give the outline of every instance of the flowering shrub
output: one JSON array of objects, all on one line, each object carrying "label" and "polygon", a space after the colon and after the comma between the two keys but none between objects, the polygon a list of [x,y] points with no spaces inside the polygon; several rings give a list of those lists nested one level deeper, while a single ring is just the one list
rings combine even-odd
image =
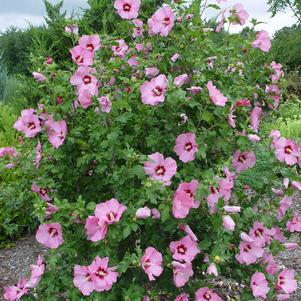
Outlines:
[{"label": "flowering shrub", "polygon": [[[117,0],[109,5],[120,17],[120,21],[132,29],[132,39],[104,34],[78,37],[77,30],[66,29],[76,43],[70,51],[70,62],[61,70],[54,61],[47,59],[33,75],[42,94],[37,107],[24,110],[14,126],[32,147],[31,155],[21,149],[19,157],[32,166],[35,177],[31,187],[32,193],[40,198],[35,211],[41,222],[36,234],[37,241],[50,249],[45,265],[40,259],[38,266],[45,266],[44,276],[37,272],[39,284],[34,292],[31,280],[21,279],[17,285],[6,289],[6,300],[17,300],[22,295],[36,293],[39,300],[99,300],[202,300],[220,301],[222,293],[212,285],[214,277],[221,275],[235,279],[244,285],[243,300],[251,300],[255,297],[286,300],[296,289],[294,270],[281,269],[275,264],[274,256],[279,250],[298,247],[285,241],[292,232],[300,232],[300,216],[295,216],[291,209],[293,191],[301,189],[299,170],[301,166],[300,145],[275,131],[271,133],[271,144],[276,156],[270,153],[272,177],[256,180],[264,184],[264,189],[248,193],[253,189],[239,179],[256,167],[258,152],[256,144],[260,139],[270,139],[260,132],[260,120],[279,105],[281,93],[277,85],[283,76],[282,67],[275,62],[265,62],[265,53],[270,49],[270,40],[265,32],[250,32],[247,38],[240,35],[227,35],[221,47],[217,47],[215,40],[224,25],[243,25],[249,16],[241,4],[222,10],[221,20],[217,28],[206,28],[200,14],[207,5],[195,0],[189,8],[174,2],[154,10],[151,16],[139,15],[140,0]],[[220,11],[219,5],[210,6]]]}]

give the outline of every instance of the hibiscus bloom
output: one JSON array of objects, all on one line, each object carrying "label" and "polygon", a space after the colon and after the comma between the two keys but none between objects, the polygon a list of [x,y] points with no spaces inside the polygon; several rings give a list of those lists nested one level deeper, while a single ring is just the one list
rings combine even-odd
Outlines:
[{"label": "hibiscus bloom", "polygon": [[41,132],[40,120],[39,119],[35,113],[35,109],[29,109],[21,111],[21,115],[15,123],[13,127],[17,130],[23,132],[25,135],[25,137],[31,138],[37,135],[37,133]]},{"label": "hibiscus bloom", "polygon": [[252,44],[253,49],[254,48],[258,48],[265,52],[269,52],[269,51],[271,47],[271,43],[269,35],[267,31],[263,30],[262,30],[257,34],[256,39]]},{"label": "hibiscus bloom", "polygon": [[126,19],[133,19],[138,17],[138,15],[140,7],[140,0],[116,0],[114,3],[114,8],[118,10],[117,11],[121,18]]},{"label": "hibiscus bloom", "polygon": [[168,5],[157,10],[154,14],[148,21],[149,33],[150,35],[154,35],[159,34],[164,37],[168,35],[172,29],[174,25],[174,15],[172,10]]},{"label": "hibiscus bloom", "polygon": [[103,220],[100,219],[95,216],[88,216],[87,220],[86,218],[85,230],[86,228],[87,239],[92,241],[95,242],[99,241],[104,239],[107,233],[107,223]]},{"label": "hibiscus bloom", "polygon": [[210,98],[213,103],[218,106],[225,106],[227,101],[227,98],[213,85],[212,81],[209,81],[207,84],[207,86],[209,93]]},{"label": "hibiscus bloom", "polygon": [[176,174],[177,166],[176,161],[173,159],[169,157],[165,159],[164,158],[162,154],[158,152],[155,153],[148,156],[149,160],[149,161],[145,162],[144,165],[144,169],[145,173],[153,179],[161,182],[168,187],[171,183],[171,178]]},{"label": "hibiscus bloom", "polygon": [[148,104],[152,106],[158,105],[160,103],[164,102],[165,98],[165,94],[167,87],[168,81],[166,77],[166,76],[162,74],[152,79],[143,83],[140,88],[141,96],[141,100],[144,104]]},{"label": "hibiscus bloom", "polygon": [[298,161],[298,159],[301,155],[300,151],[297,144],[292,140],[291,139],[287,139],[283,137],[279,137],[281,138],[275,139],[274,138],[272,146],[275,150],[275,154],[277,159],[281,162],[285,162],[286,164],[291,166],[292,165],[296,164]]},{"label": "hibiscus bloom", "polygon": [[41,279],[45,271],[45,264],[42,256],[40,255],[39,254],[36,264],[30,266],[31,272],[30,276],[30,280],[27,282],[26,287],[30,288],[34,288],[37,286]]},{"label": "hibiscus bloom", "polygon": [[145,250],[144,254],[141,259],[141,265],[143,269],[148,276],[150,281],[154,281],[156,275],[156,277],[160,276],[163,270],[162,265],[163,258],[161,253],[154,248],[153,247],[149,247]]},{"label": "hibiscus bloom", "polygon": [[255,133],[259,133],[258,132],[260,122],[260,118],[262,113],[262,109],[260,107],[256,106],[251,112],[250,117],[250,121],[251,127]]},{"label": "hibiscus bloom", "polygon": [[126,43],[123,39],[119,39],[121,40],[117,40],[116,43],[119,45],[113,45],[111,48],[113,52],[114,55],[120,57],[124,57],[126,54],[128,49],[128,45]]},{"label": "hibiscus bloom", "polygon": [[50,119],[45,123],[46,125],[46,131],[49,142],[56,148],[59,148],[64,142],[67,132],[67,126],[65,121],[64,120],[58,121],[54,121],[51,119]]},{"label": "hibiscus bloom", "polygon": [[80,38],[79,42],[79,46],[80,45],[86,48],[88,51],[93,52],[97,51],[101,47],[100,38],[98,34],[93,34],[95,35],[84,35]]},{"label": "hibiscus bloom", "polygon": [[250,285],[254,297],[259,297],[265,299],[267,298],[267,293],[269,292],[270,288],[269,289],[268,283],[264,274],[259,272],[257,272],[252,276]]},{"label": "hibiscus bloom", "polygon": [[170,243],[169,247],[174,259],[183,262],[192,262],[198,253],[200,253],[200,250],[197,243],[191,239],[189,235],[188,235],[183,238],[177,241],[174,241]]},{"label": "hibiscus bloom", "polygon": [[70,52],[71,53],[73,62],[80,66],[89,66],[93,64],[94,54],[94,52],[92,52],[85,47],[87,46],[79,45],[71,49]]},{"label": "hibiscus bloom", "polygon": [[195,159],[195,154],[198,150],[198,147],[195,140],[195,134],[193,133],[185,133],[179,135],[176,140],[176,144],[174,148],[174,150],[179,157],[179,158],[182,162],[186,163]]},{"label": "hibiscus bloom", "polygon": [[233,157],[232,165],[238,174],[239,173],[255,166],[256,162],[256,158],[254,153],[253,151],[247,152],[248,151],[242,152],[241,152],[238,150],[236,150]]},{"label": "hibiscus bloom", "polygon": [[23,276],[18,282],[17,284],[13,286],[5,287],[4,292],[4,296],[5,300],[12,301],[16,301],[20,300],[22,296],[26,295],[28,293],[28,289],[26,286],[27,281],[26,280]]},{"label": "hibiscus bloom", "polygon": [[231,14],[231,17],[235,19],[230,23],[234,24],[237,24],[244,25],[249,17],[249,15],[247,11],[244,8],[242,4],[237,4],[233,6],[234,7],[230,10]]},{"label": "hibiscus bloom", "polygon": [[37,185],[34,183],[33,183],[31,188],[33,192],[36,192],[42,200],[46,201],[50,201],[51,199],[51,198],[48,194],[49,190],[46,188],[42,188]]},{"label": "hibiscus bloom", "polygon": [[264,249],[260,247],[253,243],[245,242],[244,241],[240,243],[239,247],[240,253],[236,255],[236,260],[242,264],[244,264],[249,265],[255,263],[257,260],[258,259],[263,256],[264,252]]},{"label": "hibiscus bloom", "polygon": [[93,271],[91,267],[89,266],[83,266],[75,265],[74,268],[74,277],[73,282],[74,286],[78,288],[81,292],[83,295],[87,296],[91,294],[93,292],[94,288],[94,283],[92,279]]},{"label": "hibiscus bloom", "polygon": [[34,78],[35,79],[40,82],[42,82],[46,81],[47,77],[42,74],[37,72],[33,72],[32,74]]},{"label": "hibiscus bloom", "polygon": [[225,216],[223,216],[223,225],[224,229],[229,231],[233,232],[235,228],[235,223],[231,216],[227,215]]},{"label": "hibiscus bloom", "polygon": [[197,290],[195,296],[195,301],[222,301],[218,294],[217,294],[207,287],[205,287]]},{"label": "hibiscus bloom", "polygon": [[295,216],[292,220],[288,221],[286,225],[287,229],[291,232],[301,232],[301,215],[297,216]]},{"label": "hibiscus bloom", "polygon": [[180,87],[186,83],[188,78],[188,75],[187,74],[183,74],[179,76],[174,79],[174,82],[175,86]]},{"label": "hibiscus bloom", "polygon": [[295,272],[294,270],[284,269],[278,276],[276,287],[277,290],[281,290],[288,294],[293,293],[297,288],[297,282],[295,279]]},{"label": "hibiscus bloom", "polygon": [[172,263],[173,267],[173,281],[175,285],[175,286],[179,288],[183,286],[188,282],[190,277],[193,276],[193,271],[192,266],[190,262],[182,263],[181,263],[177,261],[173,261]]},{"label": "hibiscus bloom", "polygon": [[189,295],[185,293],[181,293],[183,294],[178,295],[175,300],[176,301],[189,301]]},{"label": "hibiscus bloom", "polygon": [[99,103],[101,107],[101,111],[107,113],[111,112],[112,104],[108,96],[103,96],[99,98],[98,99]]},{"label": "hibiscus bloom", "polygon": [[58,248],[59,246],[63,244],[64,240],[62,234],[62,229],[60,224],[58,223],[53,223],[49,224],[41,224],[38,229],[36,233],[36,240],[43,245],[49,248],[54,249]]}]

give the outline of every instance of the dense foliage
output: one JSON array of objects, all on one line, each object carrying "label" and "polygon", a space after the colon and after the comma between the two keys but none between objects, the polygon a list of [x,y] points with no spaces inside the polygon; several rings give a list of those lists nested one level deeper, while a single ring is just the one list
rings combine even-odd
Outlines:
[{"label": "dense foliage", "polygon": [[[23,97],[30,106],[23,110],[14,125],[20,136],[18,146],[4,149],[0,167],[7,175],[7,182],[12,183],[9,177],[17,176],[17,190],[8,184],[3,198],[34,201],[34,215],[41,223],[36,234],[37,240],[50,249],[45,262],[40,258],[32,270],[30,279],[21,279],[17,285],[6,289],[6,298],[12,301],[25,294],[28,300],[65,300],[174,300],[188,300],[188,295],[198,301],[221,301],[220,294],[211,284],[217,273],[243,284],[242,300],[252,300],[254,296],[272,300],[279,296],[287,299],[296,288],[294,271],[277,267],[273,256],[283,249],[296,247],[285,240],[294,232],[300,232],[300,219],[290,208],[294,191],[301,189],[300,176],[301,155],[299,142],[284,138],[284,133],[274,131],[270,134],[260,128],[260,122],[280,106],[283,68],[266,55],[272,45],[267,32],[246,31],[242,34],[226,34],[221,42],[215,43],[225,22],[242,26],[249,15],[239,4],[222,16],[217,28],[205,27],[200,15],[207,5],[199,0],[186,7],[179,1],[169,1],[169,6],[161,7],[161,1],[142,1],[141,9],[137,0],[116,0],[114,9],[113,3],[91,0],[91,10],[85,13],[77,34],[77,26],[58,13],[60,6],[48,6],[48,24],[52,39],[52,53],[31,53],[33,77],[23,89]],[[98,20],[91,18],[99,8],[104,17]]]}]

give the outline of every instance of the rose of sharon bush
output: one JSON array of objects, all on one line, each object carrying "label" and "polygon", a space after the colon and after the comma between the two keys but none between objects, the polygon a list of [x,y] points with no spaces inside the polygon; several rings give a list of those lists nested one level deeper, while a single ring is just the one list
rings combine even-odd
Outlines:
[{"label": "rose of sharon bush", "polygon": [[[297,287],[294,270],[278,267],[274,257],[279,250],[297,248],[296,244],[288,241],[291,233],[301,233],[301,218],[294,210],[292,195],[301,189],[300,172],[301,163],[300,144],[274,130],[268,139],[260,124],[271,111],[281,105],[281,84],[284,75],[278,62],[270,62],[265,53],[270,49],[270,40],[265,32],[247,31],[243,36],[227,34],[225,41],[219,33],[226,22],[239,27],[250,17],[241,4],[221,11],[222,20],[218,28],[204,28],[199,14],[205,7],[205,1],[192,1],[190,6],[170,1],[169,5],[147,5],[150,1],[118,0],[105,2],[107,10],[120,22],[112,34],[110,24],[102,20],[101,32],[97,32],[87,24],[79,27],[80,36],[74,33],[67,36],[74,42],[69,61],[46,64],[39,59],[34,60],[34,70],[39,70],[47,80],[41,81],[32,80],[32,95],[39,95],[27,110],[22,111],[14,127],[25,137],[10,159],[16,167],[22,168],[34,179],[28,186],[28,191],[36,201],[34,214],[42,222],[36,233],[37,240],[49,250],[44,263],[40,262],[32,269],[32,277],[6,289],[5,299],[16,300],[27,294],[29,299],[50,300],[61,297],[70,300],[206,300],[219,301],[224,299],[223,292],[215,287],[214,277],[218,274],[242,284],[241,300],[252,300],[254,296],[274,300],[288,299]],[[269,176],[258,175],[257,167],[265,161]]]}]

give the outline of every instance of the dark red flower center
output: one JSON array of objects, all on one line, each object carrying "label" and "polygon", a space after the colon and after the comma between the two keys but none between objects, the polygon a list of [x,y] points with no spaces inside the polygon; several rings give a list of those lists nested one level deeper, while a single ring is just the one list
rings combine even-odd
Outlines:
[{"label": "dark red flower center", "polygon": [[90,43],[86,45],[86,48],[90,51],[94,51],[94,45],[91,43]]},{"label": "dark red flower center", "polygon": [[80,55],[75,58],[75,59],[77,63],[83,63],[84,59],[84,57]]},{"label": "dark red flower center", "polygon": [[164,176],[166,172],[166,170],[164,166],[158,165],[160,166],[157,166],[155,170],[156,174],[156,175],[160,176]]},{"label": "dark red flower center", "polygon": [[242,155],[239,156],[238,160],[240,163],[244,163],[246,160],[246,156],[242,154]]},{"label": "dark red flower center", "polygon": [[40,194],[44,195],[43,196],[47,194],[47,189],[43,188],[41,189],[40,190]]},{"label": "dark red flower center", "polygon": [[106,277],[107,275],[108,274],[106,270],[100,267],[97,272],[96,274],[100,279],[104,279],[105,275]]},{"label": "dark red flower center", "polygon": [[36,126],[34,122],[29,122],[27,128],[28,126],[29,131],[30,130],[36,129]]},{"label": "dark red flower center", "polygon": [[249,244],[245,246],[243,250],[245,251],[243,252],[247,252],[247,253],[251,251],[251,246]]},{"label": "dark red flower center", "polygon": [[191,142],[189,142],[185,144],[184,149],[189,152],[190,151],[192,150],[193,146]]},{"label": "dark red flower center", "polygon": [[183,244],[177,247],[177,252],[182,255],[186,255],[185,254],[187,250],[187,249]]},{"label": "dark red flower center", "polygon": [[255,232],[255,236],[258,237],[262,237],[264,230],[259,228],[259,230],[258,228]]},{"label": "dark red flower center", "polygon": [[169,17],[165,17],[162,21],[162,24],[166,26],[170,24],[170,18]]},{"label": "dark red flower center", "polygon": [[83,77],[83,80],[84,84],[90,84],[91,82],[92,81],[90,76],[86,75]]},{"label": "dark red flower center", "polygon": [[131,10],[131,5],[127,3],[123,5],[123,10],[126,12],[130,12]]},{"label": "dark red flower center", "polygon": [[117,215],[116,213],[111,211],[110,213],[106,215],[109,221],[112,221],[116,219]]},{"label": "dark red flower center", "polygon": [[212,186],[210,187],[210,191],[212,194],[216,194],[218,192],[218,188],[216,188]]},{"label": "dark red flower center", "polygon": [[185,190],[185,192],[190,196],[188,197],[193,197],[194,195],[192,191],[188,189],[189,190]]},{"label": "dark red flower center", "polygon": [[153,90],[153,96],[161,96],[163,91],[164,90],[160,87],[155,87]]},{"label": "dark red flower center", "polygon": [[50,227],[48,230],[49,235],[52,237],[57,236],[58,235],[58,231],[54,228]]},{"label": "dark red flower center", "polygon": [[210,295],[207,291],[203,296],[205,300],[211,300],[211,293]]},{"label": "dark red flower center", "polygon": [[292,152],[292,147],[289,145],[284,148],[284,152],[287,154],[291,154]]}]

